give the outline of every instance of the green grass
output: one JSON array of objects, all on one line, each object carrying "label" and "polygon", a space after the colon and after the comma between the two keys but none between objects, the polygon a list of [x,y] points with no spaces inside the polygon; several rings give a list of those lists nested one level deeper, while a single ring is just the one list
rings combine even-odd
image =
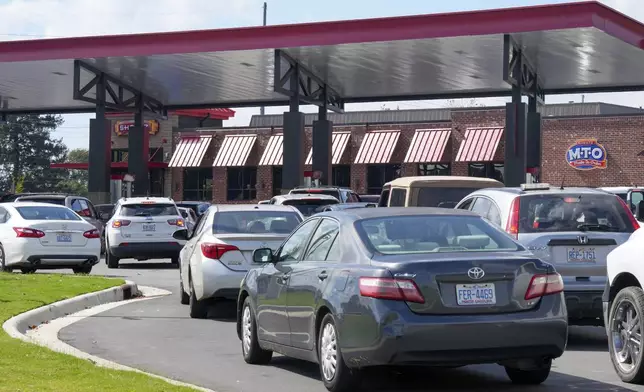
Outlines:
[{"label": "green grass", "polygon": [[[82,391],[157,392],[186,392],[195,390],[189,388],[175,386],[158,379],[134,372],[110,370],[96,366],[88,361],[52,351],[46,348],[13,339],[0,328],[0,392],[78,392]],[[44,305],[86,293],[96,291],[123,284],[123,280],[88,276],[41,274],[27,275],[0,273],[0,325],[13,316]]]}]

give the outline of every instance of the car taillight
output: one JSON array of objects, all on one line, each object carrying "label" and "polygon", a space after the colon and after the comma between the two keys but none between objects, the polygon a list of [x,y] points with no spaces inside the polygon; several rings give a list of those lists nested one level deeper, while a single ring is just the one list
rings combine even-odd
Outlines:
[{"label": "car taillight", "polygon": [[518,238],[519,228],[520,201],[518,197],[512,201],[511,205],[510,212],[506,228],[506,232],[511,235],[516,239]]},{"label": "car taillight", "polygon": [[212,259],[219,259],[226,253],[230,251],[238,251],[239,249],[235,246],[227,244],[223,244],[203,243],[201,246],[202,253],[204,257]]},{"label": "car taillight", "polygon": [[368,277],[361,277],[359,280],[359,287],[361,296],[382,299],[394,300],[421,303],[425,302],[424,298],[414,281],[405,279],[378,278]]},{"label": "car taillight", "polygon": [[633,227],[634,230],[639,230],[640,226],[637,220],[633,214],[631,210],[624,200],[620,197],[619,196],[615,196],[618,200],[622,206],[625,211],[625,212],[628,217],[630,222]]},{"label": "car taillight", "polygon": [[93,229],[85,232],[83,234],[84,237],[90,239],[96,238],[100,238],[100,233],[97,229]]},{"label": "car taillight", "polygon": [[564,284],[561,276],[557,273],[549,273],[551,274],[536,275],[532,277],[530,284],[525,294],[525,300],[528,300],[544,296],[549,294],[553,294],[562,292],[564,288]]},{"label": "car taillight", "polygon": [[128,220],[114,220],[112,223],[112,227],[115,228],[123,227],[124,226],[128,226],[131,222]]},{"label": "car taillight", "polygon": [[41,238],[45,236],[44,232],[40,230],[28,228],[14,227],[13,229],[18,237],[23,238]]},{"label": "car taillight", "polygon": [[185,225],[185,224],[183,219],[171,219],[167,221],[169,225],[172,225],[180,227],[184,227]]}]

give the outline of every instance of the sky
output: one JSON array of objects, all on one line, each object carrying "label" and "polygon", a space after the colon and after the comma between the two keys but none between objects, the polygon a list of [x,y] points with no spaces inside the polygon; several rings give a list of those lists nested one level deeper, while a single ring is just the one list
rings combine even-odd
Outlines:
[{"label": "sky", "polygon": [[[21,0],[0,0],[0,12],[3,22],[0,28],[0,40],[14,40],[170,31],[209,29],[261,25],[263,0]],[[380,0],[328,0],[306,3],[296,0],[268,0],[268,24],[281,24],[423,14],[570,2],[575,0],[464,0],[450,1],[406,0],[402,1]],[[86,114],[64,115],[65,123],[54,133],[55,137],[61,138],[69,148],[87,148],[89,119],[94,115]],[[377,110],[383,107],[406,109],[435,108],[447,106],[448,102],[436,100],[386,103],[352,104],[346,105],[345,110]],[[638,93],[588,94],[584,98],[587,103],[599,101],[632,106],[644,106],[644,92]],[[644,8],[641,0],[602,0],[601,2],[639,20],[644,22]],[[248,126],[251,115],[259,113],[259,108],[237,108],[235,118],[224,122],[224,126]],[[546,96],[546,103],[581,102],[581,95]],[[506,98],[477,99],[477,105],[498,106],[506,103]],[[265,108],[267,114],[283,113],[288,108],[280,107]],[[317,112],[317,108],[304,106],[300,108],[304,112]]]}]

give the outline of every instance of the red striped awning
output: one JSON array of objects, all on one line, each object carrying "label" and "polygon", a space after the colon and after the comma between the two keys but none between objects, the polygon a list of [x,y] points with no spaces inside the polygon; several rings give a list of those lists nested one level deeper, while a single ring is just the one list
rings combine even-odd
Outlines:
[{"label": "red striped awning", "polygon": [[[345,151],[349,141],[351,134],[350,132],[334,132],[332,135],[332,159],[331,164],[334,165],[339,164]],[[312,147],[305,162],[305,165],[312,165]]]},{"label": "red striped awning", "polygon": [[400,130],[387,130],[385,131],[372,131],[366,133],[355,160],[354,164],[380,164],[389,163],[400,135]]},{"label": "red striped awning", "polygon": [[168,166],[180,168],[189,167],[200,167],[212,140],[212,135],[207,136],[196,136],[182,137],[175,149]]},{"label": "red striped awning", "polygon": [[248,134],[242,135],[226,135],[222,144],[213,163],[213,167],[244,166],[246,163],[256,141],[258,135]]},{"label": "red striped awning", "polygon": [[259,166],[281,166],[283,163],[283,134],[277,135],[272,135],[269,140],[267,145],[259,162]]},{"label": "red striped awning", "polygon": [[459,148],[455,161],[460,162],[485,162],[493,160],[500,141],[504,131],[503,127],[495,128],[470,128],[466,130],[465,137]]},{"label": "red striped awning", "polygon": [[410,145],[409,149],[403,163],[437,163],[442,162],[445,149],[446,149],[451,133],[451,129],[422,129],[416,131]]}]

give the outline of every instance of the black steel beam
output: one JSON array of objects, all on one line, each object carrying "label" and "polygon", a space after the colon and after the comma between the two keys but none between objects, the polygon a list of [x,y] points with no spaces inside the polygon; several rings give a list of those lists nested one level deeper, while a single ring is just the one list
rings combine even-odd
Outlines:
[{"label": "black steel beam", "polygon": [[[282,50],[276,48],[275,53],[274,86],[274,91],[292,98],[296,93],[299,100],[304,103],[326,108],[337,113],[344,113],[344,101],[338,92],[330,86],[313,72]],[[293,86],[295,80],[297,80],[297,86]]]},{"label": "black steel beam", "polygon": [[509,34],[504,34],[503,59],[503,80],[514,87],[520,87],[522,94],[537,99],[538,104],[543,104],[545,99],[545,93],[536,69],[524,53],[522,49]]},{"label": "black steel beam", "polygon": [[[89,64],[80,60],[74,60],[74,69],[73,98],[76,100],[87,102],[98,106],[100,96],[104,97],[103,103],[106,108],[118,111],[133,112],[137,111],[137,103],[138,97],[143,97],[143,105],[144,111],[147,117],[158,117],[163,118],[167,117],[167,110],[161,102],[144,94],[135,88],[113,76],[108,74]],[[95,76],[86,84],[81,86],[81,73],[82,69],[88,72]],[[104,81],[101,93],[96,92],[96,97],[91,97],[86,95],[94,88],[99,88],[101,79]],[[126,93],[129,93],[130,97],[126,98]]]}]

